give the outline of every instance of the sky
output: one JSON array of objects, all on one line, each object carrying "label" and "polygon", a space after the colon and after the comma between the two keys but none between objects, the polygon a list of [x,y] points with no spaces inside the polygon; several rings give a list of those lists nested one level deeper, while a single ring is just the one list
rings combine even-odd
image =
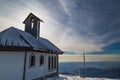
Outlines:
[{"label": "sky", "polygon": [[[64,52],[64,55],[61,57],[60,55],[60,59],[65,59],[62,61],[71,61],[71,58],[75,59],[77,59],[72,61],[79,61],[76,56],[82,55],[83,53],[84,52],[89,55],[95,56],[97,58],[91,58],[94,60],[98,60],[99,57],[101,61],[102,60],[104,60],[100,58],[101,56],[106,60],[119,60],[115,57],[120,58],[120,7],[120,0],[0,0],[0,31],[1,31],[10,27],[13,26],[22,30],[24,30],[24,26],[23,22],[24,20],[28,15],[31,12],[44,21],[44,23],[41,23],[40,30],[40,36],[48,39],[52,42]],[[106,54],[109,58],[110,59],[105,58]],[[88,60],[92,60],[90,59],[88,58]]]}]

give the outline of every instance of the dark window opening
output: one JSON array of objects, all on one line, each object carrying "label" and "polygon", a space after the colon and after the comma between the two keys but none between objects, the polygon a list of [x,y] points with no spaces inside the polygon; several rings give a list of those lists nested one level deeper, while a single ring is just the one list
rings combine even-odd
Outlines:
[{"label": "dark window opening", "polygon": [[53,67],[54,59],[53,61],[53,56],[51,57],[51,61],[52,65],[51,63],[52,70],[54,66]]},{"label": "dark window opening", "polygon": [[42,56],[44,55],[40,56],[40,65],[44,64],[44,56]]},{"label": "dark window opening", "polygon": [[50,70],[50,64],[51,66],[50,61],[50,55],[48,58],[48,70]]},{"label": "dark window opening", "polygon": [[57,61],[55,56],[54,58],[54,69],[56,69],[56,68],[57,62],[56,64]]},{"label": "dark window opening", "polygon": [[32,54],[30,57],[30,67],[36,66],[35,65],[35,55]]}]

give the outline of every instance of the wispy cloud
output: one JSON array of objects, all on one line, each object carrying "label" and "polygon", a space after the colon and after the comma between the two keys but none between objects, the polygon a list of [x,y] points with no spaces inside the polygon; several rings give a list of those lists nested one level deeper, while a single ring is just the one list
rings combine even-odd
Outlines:
[{"label": "wispy cloud", "polygon": [[120,26],[119,28],[120,22],[119,16],[120,11],[118,7],[120,2],[118,0],[114,1],[111,0],[107,1],[108,0],[104,1],[98,0],[97,1],[93,0],[84,0],[86,1],[80,0],[50,0],[52,1],[46,0],[20,0],[16,0],[18,1],[13,0],[9,1],[10,0],[1,0],[0,3],[0,30],[2,30],[7,28],[10,26],[14,26],[20,29],[24,30],[24,24],[22,24],[22,22],[31,11],[33,13],[42,19],[46,23],[41,23],[41,27],[40,36],[47,38],[57,45],[62,50],[79,54],[83,52],[84,51],[92,52],[95,51],[102,51],[104,46],[106,46],[116,42],[118,42],[120,41],[119,34]]}]

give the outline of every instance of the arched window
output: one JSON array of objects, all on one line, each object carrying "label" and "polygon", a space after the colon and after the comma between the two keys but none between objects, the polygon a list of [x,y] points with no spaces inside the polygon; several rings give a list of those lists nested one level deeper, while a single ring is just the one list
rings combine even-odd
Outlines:
[{"label": "arched window", "polygon": [[54,64],[53,55],[52,57],[51,55],[51,66],[53,70]]},{"label": "arched window", "polygon": [[31,29],[33,29],[34,25],[34,18],[31,18]]},{"label": "arched window", "polygon": [[57,62],[56,64],[57,60],[55,56],[54,58],[54,69],[56,69],[56,66]]},{"label": "arched window", "polygon": [[50,61],[50,55],[48,58],[48,70],[50,70],[50,64],[51,66]]},{"label": "arched window", "polygon": [[35,55],[33,54],[31,55],[30,56],[30,67],[36,66],[35,65]]},{"label": "arched window", "polygon": [[42,54],[40,57],[40,65],[44,64],[44,56]]}]

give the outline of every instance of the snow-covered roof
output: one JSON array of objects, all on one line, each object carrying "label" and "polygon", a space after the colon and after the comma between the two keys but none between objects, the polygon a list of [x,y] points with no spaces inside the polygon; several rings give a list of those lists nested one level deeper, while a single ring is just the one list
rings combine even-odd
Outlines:
[{"label": "snow-covered roof", "polygon": [[13,27],[11,27],[1,32],[0,33],[0,47],[21,47],[32,48],[34,50],[43,51],[55,53],[61,53],[63,52],[59,49],[53,44],[48,40],[40,37],[38,38],[33,37],[31,34],[26,32]]}]

